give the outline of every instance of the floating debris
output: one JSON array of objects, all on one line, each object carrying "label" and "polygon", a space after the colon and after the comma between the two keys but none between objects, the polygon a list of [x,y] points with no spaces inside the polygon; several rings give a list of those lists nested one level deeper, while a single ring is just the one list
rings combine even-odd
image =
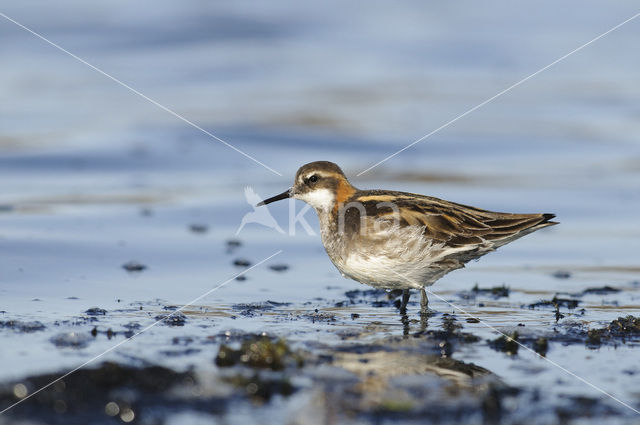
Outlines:
[{"label": "floating debris", "polygon": [[226,245],[227,249],[226,250],[227,254],[231,254],[232,253],[239,248],[242,244],[240,240],[235,239],[231,239],[226,241]]},{"label": "floating debris", "polygon": [[185,348],[187,349],[177,350],[163,350],[159,351],[160,354],[169,357],[178,357],[192,355],[201,352],[201,349],[193,348]]},{"label": "floating debris", "polygon": [[84,348],[91,342],[90,336],[84,333],[70,332],[65,332],[53,336],[50,340],[56,347],[61,348],[73,348],[77,349]]},{"label": "floating debris", "polygon": [[171,326],[184,326],[187,320],[186,316],[180,312],[170,313],[162,314],[155,316],[155,320],[162,321],[164,325]]},{"label": "floating debris", "polygon": [[548,339],[544,337],[539,337],[541,338],[536,339],[533,345],[533,347],[534,351],[544,357],[547,354],[549,346],[548,345]]},{"label": "floating debris", "polygon": [[135,322],[129,322],[129,323],[122,325],[125,329],[133,331],[137,330],[141,328],[141,326],[139,323]]},{"label": "floating debris", "polygon": [[192,233],[201,234],[207,233],[209,228],[207,225],[203,224],[191,224],[190,226],[189,224],[189,229]]},{"label": "floating debris", "polygon": [[309,320],[313,323],[320,322],[333,322],[337,321],[335,313],[322,312],[317,309],[312,313],[304,314],[299,317]]},{"label": "floating debris", "polygon": [[17,332],[24,333],[30,333],[45,330],[46,326],[39,321],[35,321],[25,322],[17,320],[11,320],[7,321],[0,321],[0,328],[4,328],[11,329]]},{"label": "floating debris", "polygon": [[239,267],[249,267],[251,264],[252,263],[248,260],[242,258],[238,258],[233,261],[233,265]]},{"label": "floating debris", "polygon": [[134,261],[130,261],[122,265],[122,268],[131,273],[140,272],[141,272],[147,269],[147,266],[138,262]]},{"label": "floating debris", "polygon": [[124,330],[125,328],[124,334],[125,338],[130,338],[135,335],[135,332],[139,330],[142,326],[138,323],[134,322],[131,322],[124,325],[123,326]]},{"label": "floating debris", "polygon": [[569,309],[575,309],[579,304],[579,300],[564,298],[559,298],[556,296],[551,300],[544,300],[534,303],[528,305],[529,309],[534,309],[537,307],[547,307],[551,306],[555,308],[561,307],[565,307]]},{"label": "floating debris", "polygon": [[552,276],[558,279],[568,279],[571,277],[571,273],[568,271],[560,270],[553,273]]},{"label": "floating debris", "polygon": [[621,291],[620,289],[611,287],[609,286],[605,286],[601,287],[586,288],[580,295],[594,294],[599,295],[604,295],[613,293],[617,293]]},{"label": "floating debris", "polygon": [[276,264],[269,266],[270,269],[277,272],[283,272],[289,269],[289,266],[285,264]]},{"label": "floating debris", "polygon": [[109,340],[113,338],[118,333],[114,332],[110,327],[107,331],[98,331],[97,325],[96,327],[95,327],[91,330],[90,334],[95,338],[98,334],[102,334],[106,335]]},{"label": "floating debris", "polygon": [[191,344],[194,342],[194,338],[187,336],[178,336],[180,337],[176,337],[172,338],[172,345],[179,345],[186,346]]},{"label": "floating debris", "polygon": [[162,310],[170,311],[174,311],[178,309],[180,307],[176,305],[166,305],[162,307],[164,309]]},{"label": "floating debris", "polygon": [[266,302],[261,303],[243,304],[235,304],[231,306],[232,309],[239,312],[240,315],[246,317],[253,317],[257,315],[262,315],[261,311],[273,310],[274,306]]},{"label": "floating debris", "polygon": [[489,295],[497,299],[504,297],[509,297],[510,292],[510,288],[505,285],[498,286],[490,288],[479,288],[477,284],[470,291],[477,294]]},{"label": "floating debris", "polygon": [[494,349],[505,353],[511,356],[517,355],[519,347],[519,335],[517,331],[515,331],[510,335],[502,335],[498,338],[489,342],[489,346]]},{"label": "floating debris", "polygon": [[231,240],[227,240],[226,243],[228,248],[236,248],[241,246],[242,244],[243,243],[239,240],[235,239],[229,239]]},{"label": "floating debris", "polygon": [[258,314],[262,311],[272,310],[277,307],[287,306],[291,304],[286,302],[278,302],[269,300],[264,302],[259,303],[239,304],[235,304],[231,306],[232,309],[240,312],[241,315],[248,317],[252,317]]}]

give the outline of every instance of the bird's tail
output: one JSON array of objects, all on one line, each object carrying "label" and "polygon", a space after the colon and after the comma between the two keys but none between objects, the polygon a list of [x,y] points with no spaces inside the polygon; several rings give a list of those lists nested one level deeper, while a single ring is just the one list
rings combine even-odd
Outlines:
[{"label": "bird's tail", "polygon": [[485,238],[493,241],[497,247],[503,245],[540,229],[558,224],[560,223],[552,220],[556,215],[545,212],[544,214],[514,214],[500,218],[488,223],[492,228],[491,234],[485,236]]}]

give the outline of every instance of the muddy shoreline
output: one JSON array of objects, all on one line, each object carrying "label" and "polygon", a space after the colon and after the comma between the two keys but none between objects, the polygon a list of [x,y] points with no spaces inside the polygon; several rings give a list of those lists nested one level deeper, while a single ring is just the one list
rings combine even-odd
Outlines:
[{"label": "muddy shoreline", "polygon": [[[537,356],[548,356],[571,345],[590,351],[620,347],[637,347],[640,342],[640,319],[628,314],[600,326],[579,322],[588,312],[588,307],[581,308],[584,296],[621,294],[625,290],[606,286],[589,288],[564,298],[559,294],[518,308],[536,311],[553,319],[554,325],[547,329],[531,329],[523,324],[491,338],[471,328],[482,324],[484,315],[434,312],[427,317],[419,316],[415,302],[410,303],[412,314],[399,315],[397,294],[368,289],[344,291],[340,300],[314,300],[313,306],[271,301],[231,305],[225,309],[194,305],[178,311],[179,306],[157,303],[136,303],[113,311],[92,306],[71,320],[50,322],[12,320],[8,311],[1,314],[0,331],[5,336],[27,334],[51,335],[46,342],[52,349],[78,353],[100,340],[112,345],[133,338],[125,344],[143,344],[140,334],[149,318],[158,322],[157,327],[176,332],[141,357],[106,361],[99,360],[59,380],[64,370],[5,381],[0,387],[0,410],[26,399],[0,417],[0,423],[68,424],[83,423],[109,424],[113,423],[172,424],[179,418],[209,417],[235,422],[249,409],[254,417],[272,414],[273,409],[285,412],[279,418],[290,423],[312,424],[319,423],[488,423],[515,424],[535,415],[537,423],[600,423],[604,420],[632,424],[634,413],[604,396],[564,394],[548,394],[544,386],[512,384],[498,373],[465,359],[470,349],[494,351],[503,364],[516,364]],[[518,295],[504,286],[484,289],[476,286],[456,294],[455,304],[473,301],[477,306]],[[253,333],[217,323],[219,317],[241,324],[243,320],[255,320],[284,324],[289,331]],[[373,320],[362,324],[360,314],[348,311],[359,306],[396,315],[396,324]],[[296,333],[296,323],[306,323],[318,336]],[[48,387],[27,399],[30,394],[49,383]]]}]

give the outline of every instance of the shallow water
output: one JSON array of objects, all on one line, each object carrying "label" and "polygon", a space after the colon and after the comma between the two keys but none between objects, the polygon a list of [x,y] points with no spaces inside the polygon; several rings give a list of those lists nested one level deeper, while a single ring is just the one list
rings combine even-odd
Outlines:
[{"label": "shallow water", "polygon": [[[454,345],[447,357],[488,369],[506,385],[523,389],[523,395],[503,400],[504,422],[515,423],[537,408],[540,423],[558,422],[566,405],[574,422],[634,423],[635,413],[523,347],[515,357],[493,350],[488,342],[503,333],[550,338],[546,358],[637,409],[637,340],[617,340],[594,347],[567,339],[571,330],[601,327],[621,316],[640,316],[640,228],[637,224],[640,174],[638,55],[629,54],[639,41],[634,21],[368,173],[354,175],[635,13],[626,3],[576,3],[565,8],[548,1],[527,12],[496,2],[479,11],[472,7],[410,3],[392,8],[379,3],[365,10],[345,5],[304,6],[280,3],[273,9],[224,5],[115,2],[97,9],[71,0],[50,5],[2,4],[2,11],[282,173],[277,176],[9,23],[0,20],[0,45],[5,56],[0,77],[0,321],[42,322],[46,329],[27,332],[0,326],[0,381],[8,385],[39,374],[61,374],[88,361],[169,312],[227,281],[225,285],[186,308],[184,326],[159,324],[96,360],[88,368],[109,360],[131,366],[162,365],[177,371],[197,370],[201,375],[223,373],[212,363],[225,336],[266,332],[317,358],[334,357],[295,374],[296,394],[278,397],[257,407],[243,399],[215,417],[238,423],[259,413],[274,423],[296,422],[307,408],[328,415],[327,404],[318,403],[313,383],[340,386],[324,367],[359,376],[346,352],[362,353],[382,345],[391,355],[381,364],[403,364],[408,377],[392,377],[390,387],[400,392],[437,385],[409,367],[418,355],[441,355],[438,340],[423,333],[440,329],[448,312],[480,341]],[[561,225],[532,234],[443,278],[431,288],[430,307],[437,312],[426,324],[419,321],[415,295],[406,321],[383,293],[349,298],[347,292],[369,288],[341,277],[323,252],[313,211],[304,214],[316,234],[288,225],[290,207],[301,212],[303,203],[275,204],[269,209],[285,233],[250,223],[236,236],[242,216],[252,210],[242,192],[248,184],[262,197],[287,189],[299,164],[318,159],[337,161],[358,187],[388,188],[427,194],[494,210],[556,213]],[[340,418],[358,423],[376,422],[377,404],[367,397],[395,400],[393,394],[370,392],[357,413]],[[169,412],[165,423],[197,423],[211,417],[189,404]],[[561,308],[558,322],[554,307],[531,308],[527,305],[556,296],[580,300],[577,309]],[[509,297],[468,296],[476,283],[481,289],[507,285]],[[281,250],[279,254],[235,281],[237,258],[254,264]],[[573,397],[586,397],[601,410],[582,415]],[[586,289],[608,285],[621,292],[579,295]],[[128,273],[121,266],[132,260],[148,267],[140,273]],[[420,420],[421,404],[403,419],[408,423]],[[107,310],[105,315],[89,316],[85,312],[94,306]],[[455,305],[483,323],[468,323]],[[268,267],[279,263],[289,267],[280,273]],[[230,249],[226,241],[238,239],[242,245]],[[482,421],[469,412],[469,423]]]}]

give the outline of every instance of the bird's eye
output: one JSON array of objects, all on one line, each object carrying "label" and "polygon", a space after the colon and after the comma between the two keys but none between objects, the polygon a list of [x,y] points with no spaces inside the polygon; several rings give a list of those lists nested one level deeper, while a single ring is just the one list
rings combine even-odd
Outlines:
[{"label": "bird's eye", "polygon": [[317,182],[318,178],[318,176],[317,175],[313,175],[309,177],[308,180],[309,183],[313,183]]}]

